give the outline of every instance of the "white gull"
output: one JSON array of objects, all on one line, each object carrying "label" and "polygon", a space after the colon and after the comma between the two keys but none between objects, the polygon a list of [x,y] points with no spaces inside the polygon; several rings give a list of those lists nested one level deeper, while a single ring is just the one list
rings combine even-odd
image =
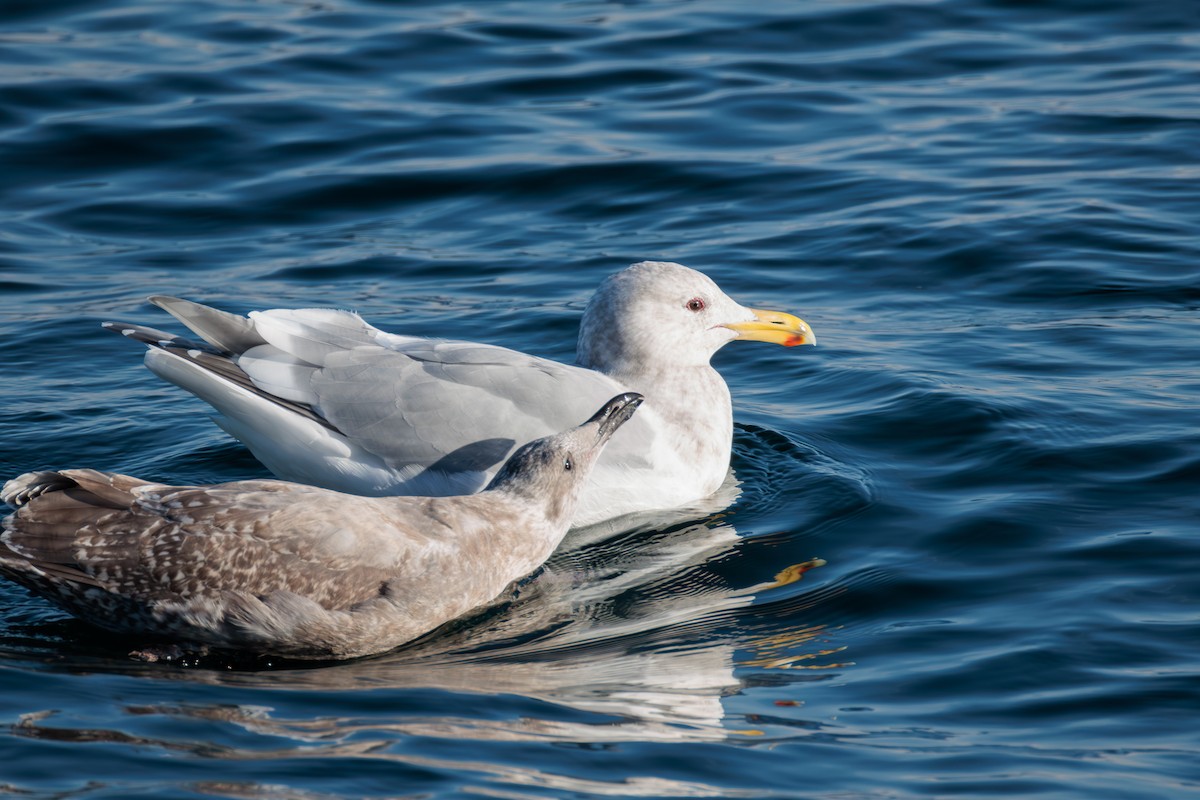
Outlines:
[{"label": "white gull", "polygon": [[368,496],[467,494],[485,486],[505,459],[519,444],[567,427],[616,392],[637,391],[648,397],[644,408],[605,453],[581,499],[573,524],[587,525],[637,511],[675,508],[709,496],[720,487],[728,472],[732,439],[732,408],[728,385],[709,363],[716,350],[736,339],[791,345],[816,343],[808,324],[789,314],[748,308],[732,300],[706,275],[673,262],[640,262],[604,280],[583,313],[574,366],[491,345],[385,333],[351,312],[322,309],[256,311],[245,318],[174,297],[151,297],[209,344],[199,345],[141,325],[104,324],[149,345],[144,362],[157,375],[204,399],[220,413],[214,421],[245,444],[270,471],[286,479]]}]

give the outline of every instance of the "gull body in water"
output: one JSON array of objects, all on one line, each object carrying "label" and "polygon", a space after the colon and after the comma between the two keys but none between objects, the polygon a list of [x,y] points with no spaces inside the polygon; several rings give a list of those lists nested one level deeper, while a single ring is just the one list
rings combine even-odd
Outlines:
[{"label": "gull body in water", "polygon": [[642,395],[627,393],[612,398],[581,426],[522,445],[480,494],[454,497],[364,497],[274,480],[247,481],[205,486],[171,486],[91,469],[31,472],[5,483],[0,498],[17,510],[3,519],[0,537],[0,573],[87,621],[113,631],[158,636],[180,646],[215,646],[304,659],[342,659],[388,651],[497,598],[510,583],[536,570],[566,536],[583,486],[607,442],[641,404]]},{"label": "gull body in water", "polygon": [[[352,312],[321,309],[257,311],[246,318],[178,298],[150,297],[204,340],[202,344],[138,325],[105,322],[106,326],[148,345],[144,363],[157,375],[204,399],[219,412],[214,421],[245,444],[270,471],[285,479],[367,496],[467,494],[486,486],[505,459],[521,443],[566,428],[615,393],[635,391],[648,397],[645,407],[608,448],[584,491],[573,525],[580,527],[634,512],[678,507],[708,497],[720,487],[729,469],[733,427],[730,389],[709,362],[716,351],[733,340],[758,340],[787,346],[816,343],[808,324],[789,314],[748,308],[730,299],[708,276],[673,262],[641,262],[605,279],[587,305],[580,328],[575,366],[487,344],[392,334],[376,329]],[[467,324],[455,320],[434,333],[463,330]]]}]

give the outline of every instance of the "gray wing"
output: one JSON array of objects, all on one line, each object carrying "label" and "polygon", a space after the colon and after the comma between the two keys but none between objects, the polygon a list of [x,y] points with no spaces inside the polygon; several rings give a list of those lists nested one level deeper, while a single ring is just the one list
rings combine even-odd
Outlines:
[{"label": "gray wing", "polygon": [[[281,404],[296,404],[313,412],[356,446],[382,459],[389,467],[410,476],[427,469],[450,473],[493,471],[521,443],[579,425],[611,397],[629,389],[600,373],[491,345],[388,334],[369,325],[355,313],[325,309],[275,310],[250,313],[249,320],[175,298],[151,298],[216,347],[226,349],[257,391]],[[216,361],[203,352],[192,355],[197,361]]]},{"label": "gray wing", "polygon": [[[359,493],[461,494],[480,489],[511,452],[522,443],[581,424],[609,398],[630,389],[600,373],[489,345],[387,334],[352,313],[327,309],[269,310],[241,317],[177,298],[156,297],[151,300],[166,309],[210,344],[189,350],[186,342],[139,326],[109,326],[142,342],[188,361],[190,369],[174,369],[173,360],[146,359],[151,370],[211,403],[222,415],[221,425],[248,445],[277,475]],[[655,432],[643,411],[618,433],[603,460],[643,465]],[[325,426],[324,432],[294,424],[301,419]]]},{"label": "gray wing", "polygon": [[333,353],[310,377],[315,409],[351,440],[383,458],[391,467],[413,466],[447,472],[486,471],[498,465],[521,443],[578,425],[623,387],[601,374],[497,347],[467,343],[409,340]]},{"label": "gray wing", "polygon": [[393,469],[415,472],[428,469],[449,473],[483,471],[497,467],[518,444],[581,424],[607,399],[626,389],[602,374],[492,345],[395,335],[379,331],[352,313],[324,310],[274,311],[252,313],[255,330],[268,344],[248,350],[237,362],[258,386],[282,397],[307,403],[353,443],[379,457]]}]

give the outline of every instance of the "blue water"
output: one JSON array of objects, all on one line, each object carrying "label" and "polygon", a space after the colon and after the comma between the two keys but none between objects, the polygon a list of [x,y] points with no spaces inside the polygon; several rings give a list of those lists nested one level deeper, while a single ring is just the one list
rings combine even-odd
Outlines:
[{"label": "blue water", "polygon": [[[841,2],[458,3],[9,0],[0,11],[0,476],[42,467],[95,467],[180,483],[264,476],[257,462],[205,418],[205,406],[146,372],[136,345],[99,328],[109,318],[177,329],[143,297],[173,293],[231,309],[327,306],[354,308],[383,329],[486,341],[570,361],[579,311],[602,277],[638,259],[676,260],[706,272],[743,303],[802,315],[819,335],[817,349],[734,343],[715,358],[735,397],[737,498],[726,511],[690,521],[574,536],[518,595],[407,650],[356,663],[305,669],[133,663],[129,648],[5,582],[0,593],[0,792],[33,798],[223,797],[316,799],[374,797],[1176,798],[1200,793],[1200,48],[1200,5],[1180,0]],[[793,582],[769,585],[787,565],[826,560]]]}]

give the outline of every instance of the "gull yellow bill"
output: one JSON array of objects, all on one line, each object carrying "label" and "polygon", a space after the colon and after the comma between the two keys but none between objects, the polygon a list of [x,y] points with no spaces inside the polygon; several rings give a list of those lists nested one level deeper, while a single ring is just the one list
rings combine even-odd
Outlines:
[{"label": "gull yellow bill", "polygon": [[790,347],[804,344],[815,345],[816,339],[809,325],[796,316],[782,312],[756,309],[750,309],[756,318],[750,321],[733,323],[727,323],[723,326],[735,331],[738,339],[768,342]]}]

